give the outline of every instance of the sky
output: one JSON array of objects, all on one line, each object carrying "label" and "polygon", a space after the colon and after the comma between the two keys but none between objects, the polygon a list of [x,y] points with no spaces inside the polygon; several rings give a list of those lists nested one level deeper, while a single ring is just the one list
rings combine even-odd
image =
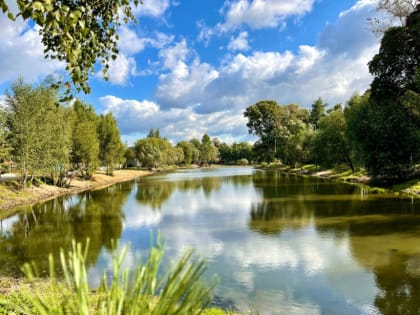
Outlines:
[{"label": "sky", "polygon": [[[93,105],[98,114],[112,112],[117,121],[124,142],[130,145],[147,134],[150,128],[159,128],[161,135],[175,143],[181,140],[201,137],[205,133],[229,143],[256,140],[248,132],[243,114],[245,108],[261,100],[275,100],[281,105],[293,103],[309,109],[318,96],[331,106],[340,103],[344,104],[355,93],[364,93],[371,81],[367,63],[378,52],[380,39],[370,31],[367,19],[377,15],[372,0],[146,0],[135,11],[138,22],[119,28],[119,54],[109,71],[109,82],[103,79],[97,67],[97,74],[90,77],[91,94],[78,96],[87,103]],[[43,48],[36,28],[20,20],[13,22],[0,14],[0,101],[12,82],[20,76],[26,81],[36,84],[50,74],[64,72],[64,64],[43,58]]]}]

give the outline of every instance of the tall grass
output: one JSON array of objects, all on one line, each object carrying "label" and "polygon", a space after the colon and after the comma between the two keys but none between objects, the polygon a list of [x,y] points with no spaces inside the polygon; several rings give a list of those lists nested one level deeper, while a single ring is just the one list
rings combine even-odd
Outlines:
[{"label": "tall grass", "polygon": [[84,248],[80,243],[72,242],[72,250],[67,253],[61,250],[60,259],[64,279],[58,279],[55,273],[54,259],[49,255],[49,279],[42,281],[38,280],[36,266],[32,264],[25,264],[23,268],[24,273],[30,284],[29,290],[23,290],[6,299],[0,299],[0,303],[17,314],[63,315],[72,314],[89,315],[93,314],[114,315],[129,315],[148,314],[152,315],[175,314],[201,314],[211,301],[211,294],[216,281],[209,285],[204,285],[201,279],[205,269],[204,261],[193,256],[191,251],[186,252],[174,266],[165,273],[159,271],[164,253],[160,240],[156,246],[151,248],[149,256],[145,263],[140,262],[134,271],[121,268],[129,248],[125,247],[119,252],[113,251],[112,258],[112,271],[109,278],[105,271],[100,286],[94,291],[89,287],[87,274],[86,263],[89,241]]}]

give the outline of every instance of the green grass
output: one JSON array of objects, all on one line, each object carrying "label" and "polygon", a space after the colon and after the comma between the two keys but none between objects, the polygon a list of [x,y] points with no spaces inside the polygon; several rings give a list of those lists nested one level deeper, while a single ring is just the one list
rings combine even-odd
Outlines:
[{"label": "green grass", "polygon": [[86,261],[88,246],[83,248],[81,244],[73,242],[72,252],[67,253],[61,252],[61,265],[64,279],[58,279],[55,274],[54,259],[49,255],[50,273],[47,279],[40,280],[37,276],[36,267],[30,264],[25,264],[23,268],[27,281],[15,285],[13,281],[0,283],[0,314],[19,314],[62,315],[66,314],[97,315],[132,315],[143,314],[157,315],[186,314],[222,315],[235,313],[215,308],[207,308],[212,299],[212,291],[215,285],[214,280],[209,284],[203,283],[202,276],[206,268],[203,260],[194,257],[191,251],[186,252],[175,265],[162,275],[159,271],[163,254],[163,249],[159,241],[156,247],[151,248],[149,256],[145,263],[140,262],[134,272],[121,268],[128,250],[126,246],[120,253],[113,252],[112,261],[113,269],[110,278],[104,273],[101,285],[93,290],[89,287],[87,277]]}]

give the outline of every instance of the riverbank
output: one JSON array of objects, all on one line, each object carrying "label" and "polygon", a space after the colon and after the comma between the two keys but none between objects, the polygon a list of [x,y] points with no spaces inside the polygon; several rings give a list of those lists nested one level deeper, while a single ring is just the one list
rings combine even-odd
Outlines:
[{"label": "riverbank", "polygon": [[377,187],[371,184],[371,178],[367,175],[365,171],[357,171],[353,173],[350,169],[346,168],[329,169],[327,170],[321,169],[313,164],[307,165],[297,168],[292,168],[288,166],[280,164],[272,163],[273,164],[261,165],[256,168],[267,170],[276,170],[290,174],[295,174],[301,176],[313,177],[327,179],[336,180],[349,183],[359,184],[368,187],[370,191],[375,193],[390,192],[406,196],[420,197],[420,179],[412,179],[405,182],[388,187]]},{"label": "riverbank", "polygon": [[2,212],[6,212],[19,206],[45,201],[64,195],[76,194],[84,191],[100,189],[113,184],[126,181],[132,180],[136,178],[153,174],[149,171],[145,170],[115,170],[113,176],[109,176],[102,172],[96,172],[90,180],[85,180],[75,177],[71,182],[69,188],[63,188],[51,185],[43,184],[36,186],[29,187],[23,190],[19,189],[19,185],[16,181],[4,182],[0,183],[0,217]]}]

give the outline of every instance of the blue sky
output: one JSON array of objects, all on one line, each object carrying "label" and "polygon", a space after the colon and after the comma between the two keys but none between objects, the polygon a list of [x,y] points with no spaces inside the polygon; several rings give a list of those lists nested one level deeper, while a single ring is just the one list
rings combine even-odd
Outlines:
[{"label": "blue sky", "polygon": [[[368,72],[367,63],[378,50],[379,40],[369,29],[366,19],[376,15],[373,2],[368,0],[216,0],[211,1],[183,0],[145,0],[145,4],[136,8],[137,24],[120,28],[120,55],[111,66],[107,83],[99,74],[91,77],[92,94],[79,97],[95,107],[97,113],[112,112],[116,118],[124,141],[131,143],[145,135],[150,128],[159,128],[162,134],[175,143],[181,139],[200,138],[205,133],[228,142],[254,140],[248,134],[243,113],[246,107],[264,99],[273,99],[282,105],[295,103],[307,108],[319,97],[332,106],[337,103],[344,103],[355,92],[363,93],[369,86],[371,78]],[[4,16],[0,16],[0,95],[5,93],[11,82],[21,75],[25,80],[36,83],[50,73],[63,71],[64,65],[55,61],[43,59],[43,51],[36,28],[31,27],[21,21],[11,22]]]}]

